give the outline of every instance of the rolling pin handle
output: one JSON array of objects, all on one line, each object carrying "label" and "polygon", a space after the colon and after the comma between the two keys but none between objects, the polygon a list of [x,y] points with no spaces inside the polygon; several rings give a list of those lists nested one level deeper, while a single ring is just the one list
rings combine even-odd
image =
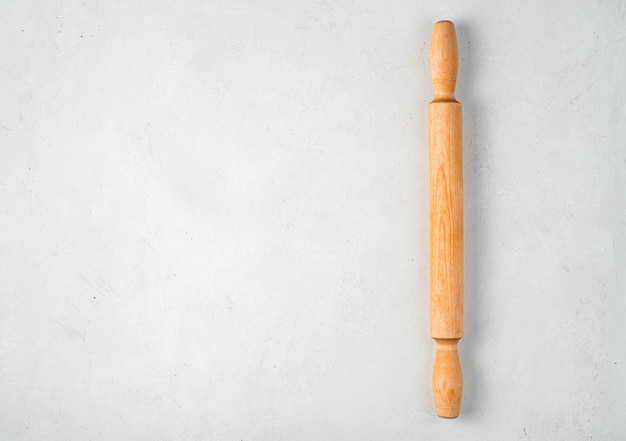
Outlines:
[{"label": "rolling pin handle", "polygon": [[436,339],[437,345],[437,349],[432,383],[435,402],[436,412],[439,417],[446,418],[455,418],[459,416],[460,412],[463,390],[463,376],[457,347],[459,339]]},{"label": "rolling pin handle", "polygon": [[439,21],[433,26],[432,41],[430,55],[430,64],[432,79],[434,90],[434,101],[456,101],[455,96],[455,91],[458,68],[458,49],[456,33],[454,24],[450,21]]}]

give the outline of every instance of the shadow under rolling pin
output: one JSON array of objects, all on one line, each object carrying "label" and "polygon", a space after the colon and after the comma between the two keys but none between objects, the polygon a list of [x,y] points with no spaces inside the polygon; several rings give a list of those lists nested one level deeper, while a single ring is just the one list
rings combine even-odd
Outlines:
[{"label": "shadow under rolling pin", "polygon": [[455,98],[455,92],[458,64],[458,47],[454,24],[449,21],[441,21],[434,24],[430,54],[430,64],[435,98],[429,105],[430,214],[430,321],[431,337],[438,343],[432,381],[433,392],[437,415],[444,418],[454,418],[459,417],[463,390],[463,377],[457,346],[463,335],[463,176],[462,153],[462,106]]}]

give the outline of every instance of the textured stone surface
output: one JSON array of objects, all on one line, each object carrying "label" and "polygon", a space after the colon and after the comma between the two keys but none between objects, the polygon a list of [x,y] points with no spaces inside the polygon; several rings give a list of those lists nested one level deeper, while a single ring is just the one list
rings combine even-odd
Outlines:
[{"label": "textured stone surface", "polygon": [[[564,439],[622,440],[626,435],[626,110],[626,2],[351,1],[3,1],[0,22],[0,440],[466,440]],[[436,419],[429,382],[436,348],[428,336],[428,199],[427,104],[432,96],[427,57],[432,23],[445,18],[456,21],[461,56],[458,95],[464,105],[466,214],[466,333],[460,345],[466,392],[460,420]]]}]

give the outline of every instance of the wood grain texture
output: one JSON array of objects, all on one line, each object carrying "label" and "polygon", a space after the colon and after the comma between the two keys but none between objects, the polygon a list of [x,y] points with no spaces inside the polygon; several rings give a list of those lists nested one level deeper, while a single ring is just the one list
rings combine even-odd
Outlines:
[{"label": "wood grain texture", "polygon": [[460,414],[463,386],[463,378],[457,347],[459,339],[463,337],[463,176],[462,153],[462,105],[454,98],[458,64],[458,53],[455,28],[452,22],[444,21],[434,24],[431,48],[431,69],[435,98],[429,105],[430,206],[431,302],[431,336],[438,343],[433,374],[433,390],[437,414],[445,418],[455,418]]},{"label": "wood grain texture", "polygon": [[462,112],[460,103],[433,102],[429,106],[430,168],[430,217],[431,295],[431,338],[463,338],[463,193],[462,148]]}]

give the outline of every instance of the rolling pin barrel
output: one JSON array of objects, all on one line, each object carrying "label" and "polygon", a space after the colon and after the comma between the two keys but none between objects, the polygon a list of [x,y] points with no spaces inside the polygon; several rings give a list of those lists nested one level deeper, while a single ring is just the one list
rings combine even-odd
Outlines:
[{"label": "rolling pin barrel", "polygon": [[446,418],[456,418],[460,413],[463,385],[462,371],[457,348],[458,342],[463,336],[463,176],[462,153],[462,105],[454,98],[458,65],[458,49],[454,24],[449,21],[441,21],[434,24],[430,55],[431,71],[434,90],[434,99],[429,105],[430,206],[430,220],[431,286],[430,305],[431,337],[438,343],[433,374],[433,391],[437,415]]}]

